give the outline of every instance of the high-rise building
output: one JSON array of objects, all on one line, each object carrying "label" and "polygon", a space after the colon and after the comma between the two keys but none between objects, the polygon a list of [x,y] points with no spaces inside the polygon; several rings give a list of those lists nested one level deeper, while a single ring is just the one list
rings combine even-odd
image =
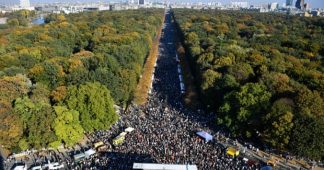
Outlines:
[{"label": "high-rise building", "polygon": [[145,5],[145,0],[139,0],[139,5]]},{"label": "high-rise building", "polygon": [[286,6],[293,6],[293,0],[286,0]]},{"label": "high-rise building", "polygon": [[278,9],[279,5],[278,3],[271,3],[270,5],[269,3],[269,8],[270,10],[274,10]]},{"label": "high-rise building", "polygon": [[297,0],[295,6],[297,8],[303,10],[304,8],[304,3],[305,5],[304,0]]},{"label": "high-rise building", "polygon": [[20,7],[30,7],[30,4],[29,0],[20,0],[20,5],[19,3]]}]

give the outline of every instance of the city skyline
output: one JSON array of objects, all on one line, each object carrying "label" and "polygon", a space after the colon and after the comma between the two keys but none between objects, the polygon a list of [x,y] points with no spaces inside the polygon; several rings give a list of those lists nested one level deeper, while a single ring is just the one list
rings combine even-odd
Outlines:
[{"label": "city skyline", "polygon": [[[287,2],[285,1],[287,0],[230,0],[232,1],[224,0],[178,0],[169,0],[169,2],[174,3],[179,3],[183,2],[194,3],[201,2],[205,3],[210,2],[219,2],[223,4],[229,4],[230,2],[243,1],[248,2],[250,6],[251,5],[259,5],[276,2],[281,5],[282,5]],[[32,4],[39,3],[49,3],[62,2],[60,3],[69,2],[100,2],[98,1],[105,2],[125,2],[128,0],[30,0],[31,5]],[[305,0],[305,3],[309,3],[312,9],[313,8],[324,8],[324,1],[320,0]],[[0,0],[0,4],[8,4],[9,1],[11,5],[13,3],[12,0]],[[164,3],[164,0],[151,0],[152,2],[156,2],[163,1]],[[293,0],[293,5],[295,5],[296,1],[297,0]],[[20,1],[18,0],[17,0],[18,2]]]},{"label": "city skyline", "polygon": [[[285,1],[287,0],[230,0],[232,1],[224,0],[216,0],[218,1],[212,0],[170,0],[168,1],[172,3],[177,2],[177,3],[186,2],[190,2],[194,3],[201,2],[207,3],[205,2],[220,2],[224,4],[227,4],[231,2],[240,1],[245,1],[249,3],[249,5],[258,5],[270,3],[275,2],[279,3],[281,5],[287,2]],[[127,0],[30,0],[30,3],[45,3],[64,2],[99,2],[97,1],[106,2],[121,2],[121,1],[125,2]],[[324,8],[324,1],[320,0],[305,0],[305,3],[309,3],[311,6],[311,8]],[[0,4],[2,4],[8,0],[0,0]],[[150,0],[154,2],[157,1],[165,1],[163,0]],[[294,0],[293,4],[295,5],[296,1],[297,0]]]}]

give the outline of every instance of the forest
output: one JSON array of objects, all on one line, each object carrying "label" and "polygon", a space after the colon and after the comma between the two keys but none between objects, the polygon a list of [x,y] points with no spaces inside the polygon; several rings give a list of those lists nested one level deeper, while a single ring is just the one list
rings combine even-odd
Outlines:
[{"label": "forest", "polygon": [[208,110],[216,114],[215,123],[230,130],[234,136],[252,141],[256,141],[264,146],[282,151],[289,151],[297,155],[318,160],[324,160],[324,44],[324,18],[310,18],[291,16],[284,14],[268,14],[248,12],[231,11],[175,9],[174,18],[181,35],[185,48],[203,104]]},{"label": "forest", "polygon": [[23,10],[15,12],[8,20],[8,24],[0,28],[0,121],[0,142],[5,149],[15,152],[32,148],[37,149],[48,147],[57,147],[63,144],[68,147],[80,141],[86,133],[90,133],[96,130],[107,130],[117,121],[119,117],[114,108],[114,104],[123,107],[133,98],[133,92],[141,75],[143,66],[151,48],[152,44],[162,24],[164,10],[132,10],[117,12],[113,11],[95,12],[87,12],[67,15],[59,14],[51,14],[47,16],[43,25],[31,25],[27,23],[34,14]]}]

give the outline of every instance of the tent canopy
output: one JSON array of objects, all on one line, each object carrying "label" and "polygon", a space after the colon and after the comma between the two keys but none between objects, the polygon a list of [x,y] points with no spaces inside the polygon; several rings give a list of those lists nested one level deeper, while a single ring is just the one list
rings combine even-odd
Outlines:
[{"label": "tent canopy", "polygon": [[206,140],[206,142],[208,142],[212,140],[213,139],[212,135],[211,135],[208,133],[204,131],[200,131],[196,133],[198,135]]},{"label": "tent canopy", "polygon": [[105,144],[101,141],[99,142],[98,142],[94,144],[94,148],[96,148]]},{"label": "tent canopy", "polygon": [[86,157],[87,156],[83,153],[78,153],[80,154],[77,154],[73,156],[75,161],[78,161]]},{"label": "tent canopy", "polygon": [[86,157],[88,157],[96,153],[96,151],[92,149],[90,149],[86,151],[85,152]]},{"label": "tent canopy", "polygon": [[125,129],[125,132],[129,132],[129,133],[135,130],[133,129],[135,128],[130,127],[129,127]]}]

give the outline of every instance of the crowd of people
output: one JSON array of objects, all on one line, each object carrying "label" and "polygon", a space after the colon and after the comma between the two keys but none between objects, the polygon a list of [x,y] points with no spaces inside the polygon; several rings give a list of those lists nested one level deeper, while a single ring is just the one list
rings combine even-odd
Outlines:
[{"label": "crowd of people", "polygon": [[[214,117],[211,115],[200,113],[205,115],[197,115],[198,113],[185,108],[181,101],[182,97],[181,95],[177,70],[177,62],[175,58],[175,47],[173,43],[172,34],[173,25],[169,23],[165,28],[165,32],[162,38],[161,48],[164,52],[159,57],[155,71],[155,78],[153,84],[153,89],[149,99],[145,106],[131,106],[126,114],[122,115],[121,119],[110,129],[106,131],[98,131],[88,136],[93,143],[99,141],[103,141],[108,144],[121,132],[128,127],[134,127],[134,131],[126,135],[126,140],[121,146],[111,147],[111,151],[101,155],[107,160],[106,165],[108,169],[132,169],[133,162],[142,163],[184,164],[193,164],[197,165],[198,169],[256,169],[260,169],[260,164],[254,164],[250,165],[242,159],[232,157],[227,155],[225,147],[217,142],[221,135],[214,133],[214,141],[206,143],[204,139],[196,135],[196,132],[203,130],[213,134],[214,131],[209,128],[209,123],[213,123]],[[170,18],[166,18],[166,22],[170,22]]]},{"label": "crowd of people", "polygon": [[[120,120],[108,130],[97,131],[87,135],[88,141],[86,146],[81,146],[77,149],[71,150],[68,154],[58,153],[50,154],[52,160],[64,164],[66,169],[102,169],[121,170],[132,169],[133,163],[151,163],[174,164],[192,164],[197,165],[198,169],[208,170],[211,169],[230,170],[247,169],[260,169],[260,163],[250,164],[239,158],[234,158],[226,154],[226,148],[218,142],[222,135],[217,133],[209,126],[215,119],[212,114],[197,113],[186,108],[182,103],[182,99],[177,70],[177,62],[175,58],[175,48],[172,29],[175,27],[171,23],[171,17],[167,14],[166,21],[166,25],[163,36],[161,40],[160,50],[163,50],[158,59],[155,71],[155,78],[153,84],[153,89],[146,105],[142,106],[131,105],[126,113],[122,114]],[[97,141],[101,141],[107,145],[108,151],[94,154],[77,162],[73,161],[73,155],[92,147]],[[126,127],[133,127],[135,130],[127,135],[123,144],[119,146],[111,146],[112,140],[119,134],[124,131]],[[207,131],[214,136],[214,140],[210,142],[206,143],[204,139],[196,135],[196,131]],[[47,156],[38,160],[46,163]]]}]

